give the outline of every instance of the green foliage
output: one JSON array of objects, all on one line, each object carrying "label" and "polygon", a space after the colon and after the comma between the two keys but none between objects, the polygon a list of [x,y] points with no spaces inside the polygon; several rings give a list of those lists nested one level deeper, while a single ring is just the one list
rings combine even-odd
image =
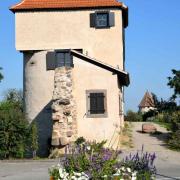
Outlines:
[{"label": "green foliage", "polygon": [[139,122],[143,121],[142,116],[142,114],[140,113],[134,112],[130,110],[128,110],[126,116],[125,117],[125,121],[134,122]]},{"label": "green foliage", "polygon": [[180,130],[176,130],[178,131],[174,132],[168,142],[169,147],[174,150],[180,151]]},{"label": "green foliage", "polygon": [[22,90],[12,89],[8,89],[4,94],[4,101],[12,102],[17,104],[21,110],[22,112],[23,110],[23,94]]},{"label": "green foliage", "polygon": [[156,94],[152,93],[152,94],[154,101],[157,112],[161,113],[168,112],[170,113],[179,109],[179,108],[174,100],[171,99],[167,101],[162,99],[162,98],[159,100]]},{"label": "green foliage", "polygon": [[78,137],[76,141],[75,140],[75,144],[79,145],[84,143],[86,141],[84,137]]},{"label": "green foliage", "polygon": [[0,158],[13,158],[11,157],[21,158],[24,156],[25,150],[25,144],[27,136],[28,128],[28,122],[26,121],[24,116],[17,103],[8,101],[5,101],[0,103]]},{"label": "green foliage", "polygon": [[[0,73],[0,83],[3,78],[4,78],[1,72]],[[2,70],[1,66],[0,68],[0,72]]]},{"label": "green foliage", "polygon": [[28,144],[30,148],[30,149],[33,153],[33,158],[36,158],[36,153],[38,149],[38,132],[37,128],[36,123],[33,122],[30,126],[29,129],[29,133],[28,137],[29,143]]},{"label": "green foliage", "polygon": [[59,178],[59,166],[54,166],[48,169],[49,175],[53,177],[54,180],[58,180]]},{"label": "green foliage", "polygon": [[172,69],[172,71],[173,77],[168,77],[169,82],[168,83],[167,85],[171,87],[170,88],[174,89],[174,93],[171,98],[173,99],[177,99],[175,98],[180,97],[180,70],[178,70]]},{"label": "green foliage", "polygon": [[143,121],[147,121],[148,119],[153,117],[157,115],[159,113],[155,110],[149,110],[149,111],[145,113],[142,115],[143,119]]},{"label": "green foliage", "polygon": [[37,156],[36,155],[36,152],[38,148],[38,141],[37,128],[35,124],[34,123],[30,126],[23,113],[23,101],[22,90],[10,89],[5,94],[4,99],[0,104],[0,157],[1,159],[12,158],[23,158],[27,149],[31,149],[33,152],[33,157]]},{"label": "green foliage", "polygon": [[77,172],[79,173],[84,172],[88,174],[93,179],[102,179],[103,175],[107,175],[111,176],[116,171],[114,167],[114,166],[117,162],[117,156],[119,153],[119,151],[115,152],[112,150],[103,147],[107,141],[103,141],[98,143],[94,142],[85,142],[82,144],[78,144],[70,145],[66,147],[66,153],[64,162],[63,166],[65,167],[67,173],[72,174],[74,173],[72,172]]}]

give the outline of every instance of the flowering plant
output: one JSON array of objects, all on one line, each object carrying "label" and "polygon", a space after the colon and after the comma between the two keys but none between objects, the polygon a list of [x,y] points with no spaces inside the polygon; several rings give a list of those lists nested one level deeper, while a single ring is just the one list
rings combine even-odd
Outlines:
[{"label": "flowering plant", "polygon": [[125,157],[126,158],[122,160],[119,165],[121,166],[119,167],[123,166],[127,168],[129,168],[136,172],[137,172],[137,179],[153,179],[156,173],[156,168],[154,164],[154,161],[156,157],[155,153],[150,153],[144,152],[144,148],[142,145],[142,149],[140,153],[137,152],[137,153],[133,155],[131,154]]},{"label": "flowering plant", "polygon": [[155,154],[143,153],[143,152],[132,155],[131,154],[124,159],[122,161],[118,160],[121,151],[116,150],[116,151],[108,148],[104,148],[105,140],[99,143],[93,142],[92,143],[85,141],[79,141],[74,144],[66,146],[65,151],[65,156],[61,161],[61,165],[55,166],[49,170],[50,175],[54,177],[54,180],[62,180],[60,179],[69,180],[89,180],[87,179],[98,180],[110,179],[117,180],[130,180],[143,179],[147,180],[151,180],[156,171],[155,167],[153,164],[155,158]]}]

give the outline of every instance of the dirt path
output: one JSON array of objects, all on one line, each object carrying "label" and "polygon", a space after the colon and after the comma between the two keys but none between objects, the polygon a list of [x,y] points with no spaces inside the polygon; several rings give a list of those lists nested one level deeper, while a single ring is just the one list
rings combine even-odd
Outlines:
[{"label": "dirt path", "polygon": [[180,178],[180,152],[176,152],[168,149],[164,141],[167,137],[167,133],[166,129],[156,124],[154,124],[159,132],[162,132],[162,134],[157,135],[153,135],[141,133],[142,127],[143,122],[133,122],[132,125],[133,125],[132,130],[132,134],[134,147],[131,149],[125,151],[124,153],[125,155],[129,153],[129,152],[136,153],[137,151],[141,151],[143,145],[144,147],[144,151],[151,152],[155,152],[157,157],[155,164],[156,164],[158,171],[162,174],[169,176],[178,177],[179,180]]}]

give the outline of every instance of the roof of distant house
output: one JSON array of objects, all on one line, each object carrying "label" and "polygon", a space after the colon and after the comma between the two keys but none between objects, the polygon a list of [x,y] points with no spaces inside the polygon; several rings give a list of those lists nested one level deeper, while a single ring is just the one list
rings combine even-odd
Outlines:
[{"label": "roof of distant house", "polygon": [[154,100],[151,94],[147,91],[144,96],[139,105],[139,107],[143,108],[144,107],[155,107]]},{"label": "roof of distant house", "polygon": [[71,9],[73,10],[78,9],[97,8],[119,8],[123,10],[123,17],[125,21],[124,24],[125,28],[128,24],[128,8],[121,2],[116,1],[118,0],[22,0],[21,2],[11,7],[10,10],[14,12],[18,11],[37,10],[57,9],[65,10],[67,9]]}]

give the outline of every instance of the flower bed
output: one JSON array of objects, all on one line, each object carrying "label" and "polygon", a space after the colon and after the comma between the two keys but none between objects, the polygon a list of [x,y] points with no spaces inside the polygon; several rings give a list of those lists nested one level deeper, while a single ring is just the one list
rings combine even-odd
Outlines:
[{"label": "flower bed", "polygon": [[132,156],[131,154],[124,159],[119,161],[121,151],[115,150],[117,151],[107,148],[103,148],[106,141],[102,141],[101,143],[81,141],[77,140],[75,144],[66,146],[64,158],[62,159],[60,164],[57,165],[50,168],[49,171],[50,176],[53,177],[53,180],[98,180],[110,179],[119,180],[137,180],[135,179],[142,180],[140,179],[146,180],[150,180],[155,176],[156,170],[155,166],[153,164],[155,158],[156,158],[155,154],[145,153],[143,151]]}]

